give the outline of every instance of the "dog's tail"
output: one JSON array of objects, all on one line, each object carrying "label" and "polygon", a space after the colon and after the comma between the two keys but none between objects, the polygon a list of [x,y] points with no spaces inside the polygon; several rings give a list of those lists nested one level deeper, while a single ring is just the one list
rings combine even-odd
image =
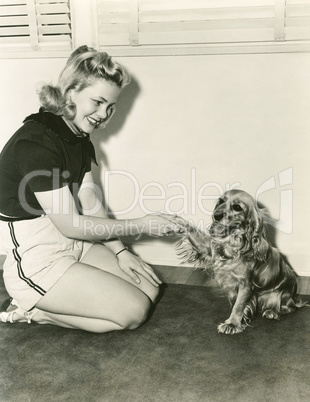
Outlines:
[{"label": "dog's tail", "polygon": [[282,290],[277,290],[262,292],[258,297],[259,310],[261,311],[263,316],[270,319],[280,319],[281,316],[286,315],[292,313],[301,308],[307,305],[309,305],[309,301],[303,301],[295,297],[290,290],[284,289]]},{"label": "dog's tail", "polygon": [[309,302],[307,301],[302,301],[301,299],[293,298],[291,293],[289,291],[285,290],[284,290],[281,295],[281,299],[280,314],[283,315],[296,311],[296,310],[308,305],[309,307]]}]

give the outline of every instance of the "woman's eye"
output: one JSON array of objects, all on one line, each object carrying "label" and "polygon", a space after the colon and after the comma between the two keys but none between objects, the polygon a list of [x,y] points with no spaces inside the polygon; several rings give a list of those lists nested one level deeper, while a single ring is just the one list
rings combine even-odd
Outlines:
[{"label": "woman's eye", "polygon": [[101,101],[95,100],[92,101],[98,106],[102,105],[101,104]]},{"label": "woman's eye", "polygon": [[232,207],[232,208],[234,211],[239,212],[243,211],[242,207],[240,205],[236,204],[235,203]]}]

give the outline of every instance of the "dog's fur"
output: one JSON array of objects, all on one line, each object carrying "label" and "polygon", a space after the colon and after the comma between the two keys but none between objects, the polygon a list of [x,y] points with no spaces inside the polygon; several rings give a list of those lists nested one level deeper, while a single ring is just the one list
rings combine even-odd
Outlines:
[{"label": "dog's fur", "polygon": [[226,321],[218,326],[218,332],[226,334],[233,334],[241,332],[246,328],[259,311],[264,317],[278,320],[281,316],[292,312],[306,304],[296,300],[297,284],[297,275],[284,259],[277,249],[270,244],[266,237],[266,225],[262,211],[258,208],[253,198],[247,193],[241,190],[232,190],[227,192],[218,200],[213,213],[213,222],[205,234],[186,221],[179,219],[178,224],[183,226],[184,233],[177,249],[184,261],[192,262],[197,266],[212,270],[215,278],[221,287],[226,291],[232,307],[230,316]]}]

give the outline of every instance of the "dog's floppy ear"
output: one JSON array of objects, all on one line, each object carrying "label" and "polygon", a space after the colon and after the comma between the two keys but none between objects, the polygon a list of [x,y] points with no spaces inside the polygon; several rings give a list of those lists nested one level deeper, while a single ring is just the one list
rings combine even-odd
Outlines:
[{"label": "dog's floppy ear", "polygon": [[266,261],[267,257],[267,253],[269,248],[269,244],[265,238],[264,237],[255,235],[255,236],[252,237],[252,247],[255,260],[256,259],[260,261]]},{"label": "dog's floppy ear", "polygon": [[265,261],[267,257],[267,253],[269,248],[269,244],[266,238],[266,225],[263,218],[262,213],[263,212],[254,206],[250,212],[249,221],[252,233],[252,237],[251,242],[253,253],[254,258],[261,261]]}]

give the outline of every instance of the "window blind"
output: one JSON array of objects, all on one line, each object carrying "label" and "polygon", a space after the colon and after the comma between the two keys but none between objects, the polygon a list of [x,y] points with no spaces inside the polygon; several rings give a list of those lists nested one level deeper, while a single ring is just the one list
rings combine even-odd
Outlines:
[{"label": "window blind", "polygon": [[68,50],[72,48],[72,35],[71,24],[70,1],[66,0],[2,0],[0,6],[0,52],[36,51],[61,50]]},{"label": "window blind", "polygon": [[265,45],[271,46],[274,51],[286,44],[286,49],[310,49],[310,0],[109,0],[97,0],[98,45],[102,48],[114,50],[120,54],[126,54],[160,53],[165,49],[166,54],[170,50],[195,48],[200,50],[207,47],[214,50],[227,49],[237,45],[247,49]]}]

